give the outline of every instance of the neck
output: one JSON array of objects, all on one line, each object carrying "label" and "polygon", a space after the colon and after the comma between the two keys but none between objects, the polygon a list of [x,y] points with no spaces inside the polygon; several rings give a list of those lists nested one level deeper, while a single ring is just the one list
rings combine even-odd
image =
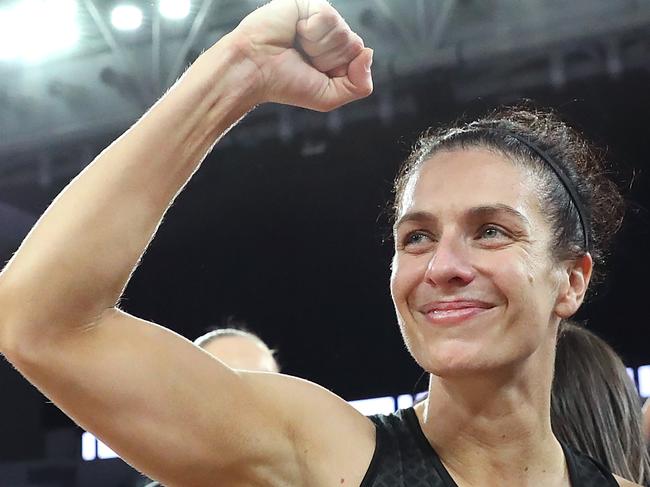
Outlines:
[{"label": "neck", "polygon": [[[504,371],[491,370],[487,373],[468,376],[445,378],[432,375],[429,387],[429,398],[416,409],[423,431],[447,468],[459,485],[486,485],[485,479],[494,479],[493,485],[568,485],[564,455],[552,432],[550,420],[550,395],[552,372],[553,342],[539,350],[523,363]],[[540,371],[549,371],[546,375],[541,376]]]}]

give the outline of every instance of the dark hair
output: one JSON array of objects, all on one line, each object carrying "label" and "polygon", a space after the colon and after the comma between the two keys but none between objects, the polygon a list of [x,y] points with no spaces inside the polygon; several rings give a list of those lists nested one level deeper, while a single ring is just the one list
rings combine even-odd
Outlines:
[{"label": "dark hair", "polygon": [[641,402],[632,379],[628,375],[621,359],[605,341],[583,327],[570,322],[563,322],[559,329],[551,398],[551,416],[552,428],[558,440],[594,458],[614,473],[643,485],[650,481],[650,463],[642,428]]},{"label": "dark hair", "polygon": [[[410,179],[428,159],[438,152],[462,149],[485,148],[496,152],[531,172],[538,180],[537,192],[541,207],[553,231],[551,247],[554,256],[558,261],[580,257],[589,250],[595,263],[592,281],[597,282],[612,238],[621,225],[624,211],[623,199],[615,183],[608,178],[606,165],[602,152],[591,146],[578,131],[570,127],[551,111],[516,107],[498,110],[483,118],[467,123],[461,123],[454,127],[435,130],[430,129],[420,136],[414,148],[400,170],[394,185],[395,198],[393,214],[399,213],[405,189]],[[519,139],[530,142],[547,154],[559,166],[575,189],[587,214],[583,215],[585,226],[590,236],[587,249],[580,215],[569,193],[548,163],[543,162],[538,153]]]}]

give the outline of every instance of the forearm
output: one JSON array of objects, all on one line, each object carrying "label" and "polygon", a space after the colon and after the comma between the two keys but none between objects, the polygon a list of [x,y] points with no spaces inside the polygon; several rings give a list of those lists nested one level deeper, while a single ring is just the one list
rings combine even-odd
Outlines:
[{"label": "forearm", "polygon": [[199,165],[204,156],[223,133],[252,107],[254,101],[250,91],[256,73],[239,55],[226,38],[202,55],[184,76],[145,116],[94,160],[56,199],[27,237],[14,257],[0,275],[0,327],[39,326],[38,330],[0,330],[3,338],[17,332],[40,335],[88,325],[117,302],[131,274],[172,200]]}]

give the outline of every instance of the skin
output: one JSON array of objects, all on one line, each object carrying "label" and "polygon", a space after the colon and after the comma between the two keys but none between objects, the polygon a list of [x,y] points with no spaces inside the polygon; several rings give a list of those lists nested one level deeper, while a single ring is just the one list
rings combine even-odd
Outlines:
[{"label": "skin", "polygon": [[[325,112],[371,93],[370,52],[327,2],[312,0],[276,0],[252,13],[233,31],[200,56],[178,83],[135,125],[94,160],[53,202],[0,275],[0,351],[17,369],[80,425],[98,436],[129,463],[169,487],[243,486],[359,486],[375,449],[374,425],[342,400],[314,384],[279,374],[247,372],[230,368],[172,331],[125,313],[116,307],[122,292],[168,207],[215,142],[256,104],[275,101]],[[531,440],[533,432],[545,433],[548,421],[548,370],[540,373],[534,365],[548,361],[548,337],[559,316],[576,311],[588,281],[591,260],[564,264],[546,278],[538,243],[510,247],[512,262],[492,256],[483,265],[475,258],[454,222],[464,212],[465,199],[449,185],[443,189],[449,198],[429,205],[417,196],[411,199],[439,213],[445,232],[438,257],[408,263],[397,249],[392,286],[400,321],[415,358],[440,375],[431,385],[431,395],[453,403],[439,429],[432,420],[440,406],[428,403],[417,412],[426,434],[454,475],[468,464],[467,478],[458,476],[459,485],[484,485],[487,477],[496,485],[568,485],[555,441],[547,435]],[[455,337],[427,330],[416,310],[428,266],[440,273],[442,269],[468,269],[488,299],[495,299],[504,324],[488,313]],[[544,309],[550,314],[531,326],[530,336],[522,331],[524,319],[542,317]],[[522,195],[516,203],[534,219],[531,202]],[[527,315],[523,310],[523,298],[540,299]],[[503,264],[520,273],[510,278],[495,267]],[[543,226],[531,234],[531,242],[544,242]],[[470,171],[463,178],[479,183],[481,176]],[[448,425],[456,425],[461,433],[455,441]],[[502,180],[513,181],[511,175],[493,182],[507,192]],[[507,436],[503,444],[495,440],[503,430]],[[445,365],[457,350],[463,355]],[[512,465],[529,467],[528,471],[513,470]],[[439,353],[427,341],[440,343]]]},{"label": "skin", "polygon": [[275,359],[271,351],[264,345],[257,340],[246,336],[227,336],[214,339],[210,341],[201,348],[221,361],[226,365],[231,368],[251,371],[278,373],[279,369]]}]

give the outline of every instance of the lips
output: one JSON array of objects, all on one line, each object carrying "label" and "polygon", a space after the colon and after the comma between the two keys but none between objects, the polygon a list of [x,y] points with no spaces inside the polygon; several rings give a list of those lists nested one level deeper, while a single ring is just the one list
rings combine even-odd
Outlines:
[{"label": "lips", "polygon": [[451,325],[463,323],[467,320],[492,309],[494,305],[483,301],[477,300],[457,299],[459,300],[453,300],[437,301],[428,303],[424,306],[420,310],[431,324],[436,325]]}]

